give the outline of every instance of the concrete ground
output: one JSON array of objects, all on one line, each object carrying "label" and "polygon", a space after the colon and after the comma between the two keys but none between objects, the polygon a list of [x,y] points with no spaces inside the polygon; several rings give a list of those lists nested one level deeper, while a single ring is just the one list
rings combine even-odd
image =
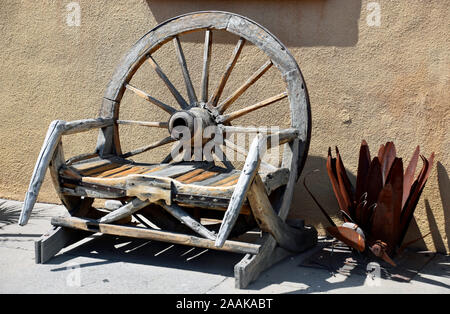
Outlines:
[{"label": "concrete ground", "polygon": [[47,204],[38,204],[33,211],[33,215],[28,224],[22,228],[11,221],[17,220],[21,206],[20,202],[8,201],[1,206],[9,210],[0,218],[0,293],[153,293],[176,294],[192,293],[199,294],[247,294],[270,293],[276,294],[293,293],[450,293],[450,257],[437,254],[420,272],[411,282],[407,283],[383,279],[375,279],[359,274],[353,274],[346,276],[338,274],[334,275],[326,270],[297,266],[314,251],[294,256],[279,263],[265,272],[245,290],[234,289],[233,266],[243,257],[241,255],[168,244],[156,242],[94,235],[90,238],[63,250],[46,264],[34,264],[34,241],[50,228],[50,217],[65,214],[64,207]]}]

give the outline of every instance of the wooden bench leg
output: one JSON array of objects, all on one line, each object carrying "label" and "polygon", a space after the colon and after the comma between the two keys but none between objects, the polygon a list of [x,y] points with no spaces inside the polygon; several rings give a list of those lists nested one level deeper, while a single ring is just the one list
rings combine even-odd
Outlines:
[{"label": "wooden bench leg", "polygon": [[270,234],[265,234],[263,238],[263,244],[258,255],[246,254],[242,260],[234,266],[235,278],[235,288],[240,289],[245,289],[251,282],[255,281],[262,272],[287,257],[293,254],[293,253],[281,248],[277,246],[275,239]]},{"label": "wooden bench leg", "polygon": [[35,241],[35,261],[37,264],[41,264],[45,263],[49,260],[55,255],[62,249],[83,239],[91,235],[92,233],[72,229],[58,226],[53,228],[41,236],[39,240]]}]

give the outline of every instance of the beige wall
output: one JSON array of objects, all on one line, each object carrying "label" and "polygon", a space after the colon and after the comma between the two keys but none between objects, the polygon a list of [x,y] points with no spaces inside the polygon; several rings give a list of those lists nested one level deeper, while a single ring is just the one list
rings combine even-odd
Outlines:
[{"label": "beige wall", "polygon": [[[81,26],[69,27],[66,22],[66,5],[71,1],[29,1],[7,0],[0,4],[0,100],[1,104],[0,129],[2,136],[0,172],[0,197],[22,200],[48,125],[54,119],[72,120],[96,116],[104,89],[122,55],[148,30],[168,18],[186,12],[211,9],[230,11],[250,17],[266,27],[286,44],[300,65],[310,93],[313,121],[311,149],[305,172],[318,168],[322,171],[310,177],[309,186],[329,211],[335,213],[337,206],[325,173],[325,159],[328,146],[338,145],[350,173],[355,174],[360,141],[366,138],[374,154],[379,145],[389,140],[394,140],[399,155],[408,161],[416,145],[420,144],[425,156],[435,151],[437,162],[420,201],[408,237],[412,238],[431,232],[420,245],[433,250],[448,251],[450,230],[450,144],[449,127],[450,123],[449,84],[450,14],[447,1],[397,1],[379,0],[381,11],[381,26],[369,26],[366,19],[372,11],[367,9],[368,1],[364,0],[216,1],[207,0],[195,1],[173,0],[143,1],[78,1],[81,7]],[[320,227],[326,223],[299,182],[290,215],[303,218]],[[79,152],[79,146],[87,153],[95,146],[96,133],[73,136],[64,143],[67,156]],[[220,70],[235,43],[220,37],[214,67]],[[48,177],[38,199],[45,202],[59,202]],[[202,47],[201,39],[192,37],[186,45],[187,57],[200,56]],[[272,125],[279,124],[284,118],[275,110],[266,117]],[[249,75],[243,70],[237,70],[230,90]],[[131,100],[137,105],[135,115],[149,116],[138,100]],[[167,70],[178,65],[161,55],[161,63]],[[254,67],[252,57],[240,61],[242,66]],[[200,62],[190,63],[191,72],[199,72]],[[175,85],[183,84],[181,76],[172,76]],[[266,96],[272,95],[275,86],[267,86]],[[162,92],[154,89],[155,96],[163,97]],[[134,136],[145,141],[145,135]]]}]

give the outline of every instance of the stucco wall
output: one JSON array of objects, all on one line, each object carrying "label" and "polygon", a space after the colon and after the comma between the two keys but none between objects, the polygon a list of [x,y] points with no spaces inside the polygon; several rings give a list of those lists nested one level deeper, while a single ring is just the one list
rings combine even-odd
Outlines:
[{"label": "stucco wall", "polygon": [[[425,155],[435,152],[437,161],[419,204],[407,238],[411,239],[432,231],[431,235],[416,244],[433,250],[448,251],[450,228],[450,155],[449,52],[450,14],[447,1],[397,1],[379,0],[380,23],[377,27],[374,15],[377,7],[365,0],[213,1],[208,0],[192,1],[175,0],[137,1],[77,1],[81,9],[80,26],[68,26],[66,5],[71,1],[29,1],[7,0],[0,4],[0,98],[1,102],[0,129],[2,136],[0,172],[0,197],[20,200],[24,197],[32,171],[49,123],[55,119],[69,120],[96,117],[104,90],[121,57],[144,33],[166,19],[186,12],[209,9],[230,11],[247,16],[266,27],[286,45],[299,63],[309,89],[313,120],[312,138],[309,156],[304,173],[317,168],[321,169],[308,180],[311,189],[329,211],[336,214],[337,205],[326,176],[325,159],[328,146],[338,145],[349,172],[355,176],[359,143],[366,138],[374,154],[380,144],[393,139],[399,154],[407,163],[416,145],[420,144]],[[290,215],[303,218],[319,227],[327,224],[299,182]],[[96,132],[73,136],[63,143],[67,155],[91,151],[95,145]],[[235,43],[225,38],[219,38],[219,48],[214,51],[216,63],[212,67],[220,73]],[[242,60],[228,91],[238,86],[251,72],[242,71],[245,65],[253,69],[259,64],[249,57]],[[193,36],[185,45],[187,59],[201,55],[203,41]],[[47,176],[38,201],[59,202]],[[149,114],[138,100],[132,100],[128,113],[144,117]],[[275,109],[264,116],[272,126],[285,121],[283,114]],[[160,64],[170,73],[179,64],[162,54]],[[146,140],[147,136],[130,132],[131,143]],[[278,85],[263,88],[263,96],[272,96]],[[190,62],[191,72],[200,73],[200,62]],[[182,76],[171,75],[176,86],[183,85]],[[154,88],[154,97],[164,97],[158,88]]]}]

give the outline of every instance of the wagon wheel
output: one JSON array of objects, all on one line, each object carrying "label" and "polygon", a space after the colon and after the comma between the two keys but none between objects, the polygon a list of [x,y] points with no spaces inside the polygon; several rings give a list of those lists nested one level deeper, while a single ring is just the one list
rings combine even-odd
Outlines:
[{"label": "wagon wheel", "polygon": [[[277,191],[277,197],[271,198],[273,205],[283,220],[288,215],[294,187],[306,160],[310,137],[311,126],[308,93],[299,68],[295,60],[282,43],[264,28],[247,18],[232,13],[211,11],[192,13],[176,17],[158,25],[139,40],[121,62],[107,88],[100,113],[101,118],[113,118],[116,122],[114,126],[103,129],[99,137],[97,149],[101,155],[113,154],[128,158],[147,151],[158,149],[163,146],[175,142],[178,138],[170,134],[143,147],[126,152],[122,152],[119,134],[119,126],[123,124],[131,124],[154,128],[168,128],[172,132],[178,124],[190,127],[189,115],[198,118],[205,124],[222,127],[226,134],[254,132],[251,127],[232,127],[233,120],[255,111],[270,110],[271,105],[283,100],[289,104],[290,127],[298,130],[298,139],[284,145],[281,165],[265,165],[274,168],[281,167],[289,169],[289,182]],[[241,55],[244,45],[255,45],[266,56],[266,62],[233,92],[229,96],[223,93],[232,72]],[[120,105],[125,93],[131,93],[146,100],[157,109],[167,112],[167,120],[163,121],[120,120]],[[183,51],[183,36],[194,31],[204,35],[204,46],[200,90],[195,90]],[[211,51],[215,49],[214,40],[216,32],[225,32],[235,35],[237,43],[218,82],[210,82]],[[153,97],[150,92],[131,84],[131,80],[145,62],[149,64],[166,87],[173,101],[169,104]],[[176,89],[154,56],[156,51],[170,42],[174,44],[176,56],[181,69],[185,86],[181,89]],[[258,92],[250,88],[271,68],[280,73],[285,89],[266,99],[258,99]],[[230,110],[233,103],[244,93],[255,92],[255,103],[234,111]],[[244,154],[247,148],[238,146],[227,140],[223,146]],[[169,162],[173,158],[168,155],[163,162]],[[186,89],[187,99],[181,95]],[[209,93],[210,84],[213,92]]]}]

